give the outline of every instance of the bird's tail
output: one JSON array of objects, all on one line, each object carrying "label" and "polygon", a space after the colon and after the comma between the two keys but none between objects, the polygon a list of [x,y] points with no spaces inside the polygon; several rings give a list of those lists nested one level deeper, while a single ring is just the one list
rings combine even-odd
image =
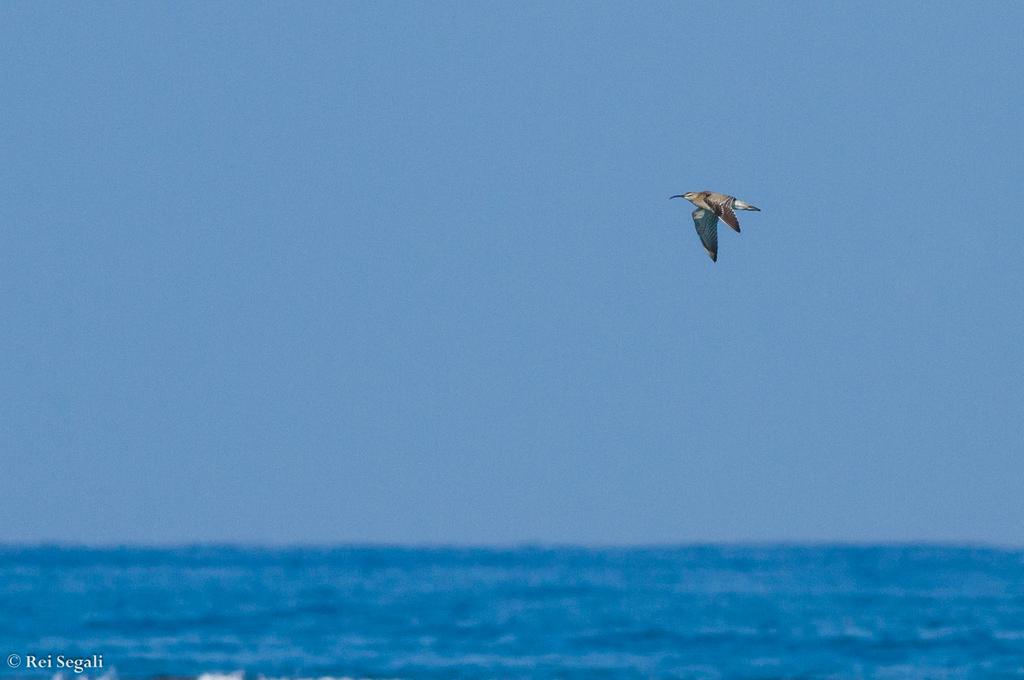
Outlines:
[{"label": "bird's tail", "polygon": [[735,199],[733,205],[734,209],[753,211],[760,211],[760,208],[757,207],[742,201],[738,199]]}]

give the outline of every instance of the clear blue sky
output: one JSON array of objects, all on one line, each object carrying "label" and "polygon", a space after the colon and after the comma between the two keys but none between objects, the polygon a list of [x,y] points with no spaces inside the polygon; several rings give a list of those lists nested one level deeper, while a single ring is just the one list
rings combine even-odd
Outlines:
[{"label": "clear blue sky", "polygon": [[[0,541],[591,543],[770,540],[961,540],[1024,544],[1024,165],[1024,6],[1020,3],[572,3],[11,3],[0,4],[1,194],[0,206]],[[702,188],[732,193],[764,209],[742,214],[743,234],[722,230],[717,265],[701,249],[685,203],[668,196]]]}]

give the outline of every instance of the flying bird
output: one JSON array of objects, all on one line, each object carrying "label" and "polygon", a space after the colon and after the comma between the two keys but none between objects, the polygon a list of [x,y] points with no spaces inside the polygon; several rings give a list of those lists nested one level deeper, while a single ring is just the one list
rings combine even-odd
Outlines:
[{"label": "flying bird", "polygon": [[761,211],[756,207],[726,194],[706,191],[701,191],[672,196],[669,198],[683,198],[695,205],[697,209],[693,211],[692,215],[697,232],[706,251],[713,261],[717,261],[717,225],[720,218],[739,234],[740,226],[734,210]]}]

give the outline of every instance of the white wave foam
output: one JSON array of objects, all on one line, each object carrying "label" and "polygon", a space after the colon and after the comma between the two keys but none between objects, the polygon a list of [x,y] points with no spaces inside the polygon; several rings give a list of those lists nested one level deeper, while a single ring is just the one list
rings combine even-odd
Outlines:
[{"label": "white wave foam", "polygon": [[[250,676],[251,680],[403,680],[399,678],[385,679],[377,678],[362,678],[350,676],[304,676],[294,677],[282,676],[281,677],[260,675]],[[246,680],[246,672],[241,670],[230,672],[214,671],[201,673],[193,680]],[[63,673],[55,673],[50,680],[119,680],[115,670],[113,669],[95,677],[85,674],[68,675]]]}]

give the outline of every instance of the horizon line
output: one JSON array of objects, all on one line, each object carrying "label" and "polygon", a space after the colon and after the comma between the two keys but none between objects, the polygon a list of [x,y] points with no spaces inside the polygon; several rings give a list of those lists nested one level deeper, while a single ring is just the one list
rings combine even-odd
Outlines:
[{"label": "horizon line", "polygon": [[1024,550],[1024,543],[975,540],[923,539],[875,540],[809,539],[767,539],[668,541],[656,541],[629,543],[607,542],[584,542],[529,540],[504,542],[376,541],[258,541],[236,540],[158,541],[103,541],[91,542],[41,539],[30,541],[0,539],[0,550],[9,548],[22,549],[106,550],[129,549],[156,551],[210,548],[259,551],[320,550],[362,549],[366,550],[383,549],[439,551],[446,550],[468,550],[497,552],[515,550],[551,551],[556,550],[600,551],[633,550],[637,551],[706,548],[835,548],[840,549],[917,548],[978,549],[1009,551]]}]

